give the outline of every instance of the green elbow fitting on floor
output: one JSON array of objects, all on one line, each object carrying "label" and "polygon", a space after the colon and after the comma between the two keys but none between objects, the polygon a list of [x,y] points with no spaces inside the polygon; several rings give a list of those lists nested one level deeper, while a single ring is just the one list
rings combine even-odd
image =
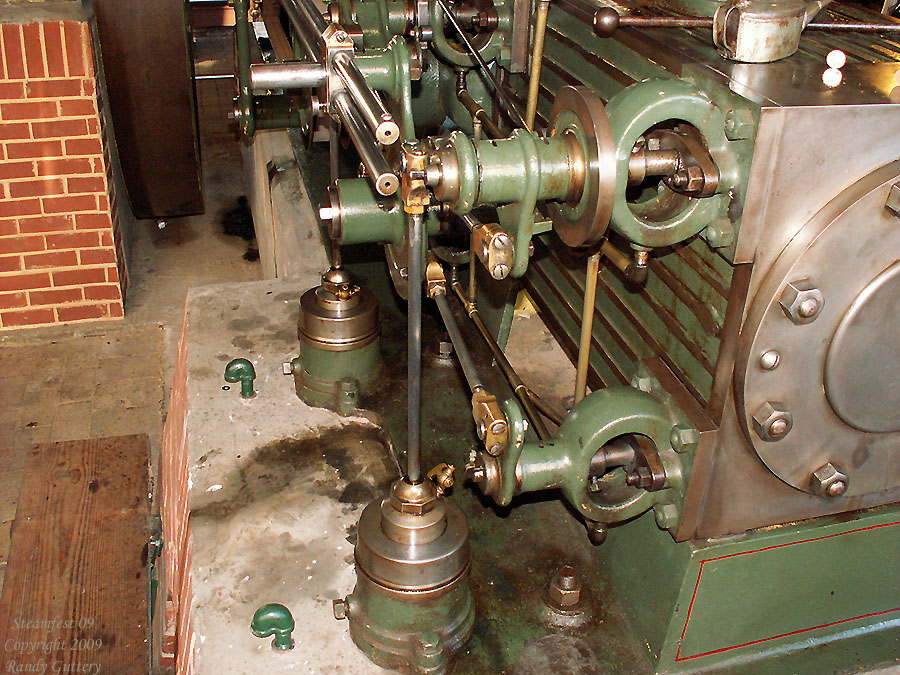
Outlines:
[{"label": "green elbow fitting on floor", "polygon": [[269,603],[261,607],[255,612],[250,626],[253,635],[259,638],[274,637],[271,647],[277,651],[285,651],[294,648],[294,642],[291,634],[295,627],[295,622],[290,611],[285,606],[275,603]]},{"label": "green elbow fitting on floor", "polygon": [[224,376],[226,382],[233,383],[241,382],[241,397],[246,398],[252,398],[255,396],[254,385],[256,374],[253,364],[248,360],[243,358],[237,358],[229,362],[226,366]]}]

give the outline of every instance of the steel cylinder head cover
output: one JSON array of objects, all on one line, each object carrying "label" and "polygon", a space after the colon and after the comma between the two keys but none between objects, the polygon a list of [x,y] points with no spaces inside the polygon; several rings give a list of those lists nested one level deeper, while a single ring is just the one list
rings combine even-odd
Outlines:
[{"label": "steel cylinder head cover", "polygon": [[370,502],[360,518],[355,553],[357,584],[352,594],[336,603],[341,615],[349,619],[351,636],[357,646],[373,661],[383,667],[422,673],[443,672],[453,654],[462,647],[471,635],[474,623],[474,609],[468,582],[470,552],[467,520],[461,510],[450,500],[439,496],[433,483],[426,481],[415,484],[402,478],[393,484],[388,497]]}]

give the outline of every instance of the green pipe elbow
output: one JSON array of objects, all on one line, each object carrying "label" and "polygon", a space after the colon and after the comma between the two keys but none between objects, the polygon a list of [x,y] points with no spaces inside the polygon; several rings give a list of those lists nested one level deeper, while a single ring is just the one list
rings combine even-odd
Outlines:
[{"label": "green pipe elbow", "polygon": [[248,360],[243,358],[237,358],[229,362],[226,366],[224,376],[225,380],[230,383],[235,383],[240,382],[241,386],[241,397],[246,398],[252,398],[255,396],[254,385],[256,374],[253,364]]},{"label": "green pipe elbow", "polygon": [[295,626],[295,622],[290,611],[283,605],[275,603],[269,603],[259,608],[254,615],[250,627],[253,635],[259,638],[274,637],[271,647],[277,651],[285,651],[294,648],[294,643],[291,634]]}]

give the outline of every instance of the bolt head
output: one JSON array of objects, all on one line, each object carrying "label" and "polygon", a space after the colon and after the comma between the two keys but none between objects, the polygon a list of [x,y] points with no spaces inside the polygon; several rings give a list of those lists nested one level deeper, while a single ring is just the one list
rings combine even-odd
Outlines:
[{"label": "bolt head", "polygon": [[685,452],[696,447],[697,441],[697,433],[692,427],[682,426],[674,426],[670,436],[670,442],[673,448],[677,452]]},{"label": "bolt head", "polygon": [[498,420],[493,423],[491,427],[491,432],[494,434],[502,434],[506,429],[506,423]]},{"label": "bolt head", "polygon": [[769,371],[775,370],[780,363],[780,353],[775,350],[768,350],[762,354],[759,359],[759,367],[764,370]]},{"label": "bolt head", "polygon": [[498,233],[493,239],[494,247],[501,250],[505,249],[509,247],[511,243],[510,237],[504,233]]},{"label": "bolt head", "polygon": [[787,284],[779,299],[779,303],[788,318],[796,325],[806,324],[815,320],[821,312],[824,305],[824,298],[821,292],[807,277]]},{"label": "bolt head", "polygon": [[292,366],[291,362],[283,362],[282,365],[282,371],[284,375],[292,375]]},{"label": "bolt head", "polygon": [[847,490],[849,486],[849,477],[835,465],[830,462],[815,470],[811,477],[810,482],[813,492],[822,497],[829,498],[834,498],[842,496]]},{"label": "bolt head", "polygon": [[698,166],[692,166],[685,167],[686,177],[686,183],[684,189],[689,192],[699,192],[703,189],[705,182],[705,177],[702,169]]},{"label": "bolt head", "polygon": [[572,566],[565,565],[555,574],[548,588],[548,595],[551,601],[562,607],[570,607],[577,604],[580,600],[581,596],[581,582]]},{"label": "bolt head", "polygon": [[348,614],[348,609],[346,599],[334,599],[333,602],[333,614],[336,620],[342,620],[347,618]]},{"label": "bolt head", "polygon": [[485,424],[483,420],[479,420],[476,429],[479,439],[484,440],[486,433],[486,429]]},{"label": "bolt head", "polygon": [[678,509],[675,505],[670,503],[658,505],[654,508],[654,515],[657,525],[660,529],[667,530],[671,529],[677,526],[679,517]]},{"label": "bolt head", "polygon": [[767,401],[756,410],[752,417],[753,428],[759,438],[764,441],[768,442],[781,440],[789,433],[792,427],[792,416],[783,403],[776,401]]},{"label": "bolt head", "polygon": [[897,183],[891,186],[885,206],[895,216],[900,217],[900,183]]},{"label": "bolt head", "polygon": [[498,280],[504,279],[508,276],[510,269],[507,265],[501,263],[493,266],[491,270],[492,277]]}]

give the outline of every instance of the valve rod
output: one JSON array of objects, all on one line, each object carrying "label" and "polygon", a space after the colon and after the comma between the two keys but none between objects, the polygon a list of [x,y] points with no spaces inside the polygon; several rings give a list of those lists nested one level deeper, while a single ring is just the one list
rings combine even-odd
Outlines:
[{"label": "valve rod", "polygon": [[345,52],[340,52],[334,56],[333,61],[334,68],[360,112],[365,122],[374,133],[377,141],[385,145],[392,144],[400,138],[399,127],[382,102],[371,89],[350,55]]},{"label": "valve rod", "polygon": [[375,138],[365,123],[361,119],[355,105],[346,91],[339,91],[332,99],[332,104],[348,133],[357,150],[369,176],[379,194],[386,196],[394,194],[399,186],[399,179],[391,170],[389,165],[379,149]]},{"label": "valve rod", "polygon": [[446,296],[446,290],[443,289],[434,293],[434,299],[438,307],[446,329],[470,389],[474,393],[485,388],[478,374],[472,357],[462,337],[460,330],[453,314]]},{"label": "valve rod", "polygon": [[412,214],[408,216],[409,225],[408,246],[408,387],[407,393],[408,433],[406,479],[413,484],[421,481],[420,455],[421,441],[421,353],[422,337],[421,333],[422,313],[422,284],[424,260],[424,218],[422,214]]}]

